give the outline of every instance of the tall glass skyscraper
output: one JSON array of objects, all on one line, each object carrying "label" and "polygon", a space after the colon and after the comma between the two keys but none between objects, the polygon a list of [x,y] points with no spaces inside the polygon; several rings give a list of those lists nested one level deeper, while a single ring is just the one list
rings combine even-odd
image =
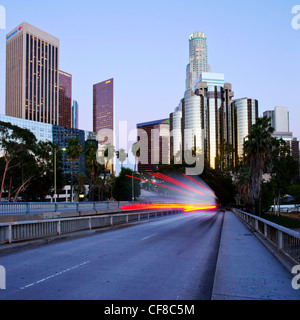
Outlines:
[{"label": "tall glass skyscraper", "polygon": [[[114,78],[107,80],[94,85],[93,88],[93,131],[98,132],[103,129],[107,129],[114,130]],[[107,141],[103,141],[104,144]]]},{"label": "tall glass skyscraper", "polygon": [[[109,142],[110,144],[115,145],[114,128],[114,79],[112,78],[94,85],[93,88],[93,131],[98,133],[97,138],[99,147],[104,145]],[[114,163],[115,159],[113,158],[110,162],[108,168],[111,173],[114,173],[115,167]]]},{"label": "tall glass skyscraper", "polygon": [[242,98],[241,99],[237,99],[232,102],[232,117],[236,130],[236,134],[232,136],[234,138],[232,142],[233,146],[236,151],[236,162],[243,156],[244,150],[244,143],[246,138],[250,133],[252,129],[252,125],[256,123],[256,119],[258,118],[258,102],[256,99]]},{"label": "tall glass skyscraper", "polygon": [[63,71],[60,70],[59,73],[59,125],[62,126],[70,128],[72,127],[72,75]]},{"label": "tall glass skyscraper", "polygon": [[[204,154],[204,160],[212,168],[220,167],[223,163],[228,165],[234,156],[229,154],[225,160],[224,155],[224,146],[226,142],[231,143],[231,135],[234,130],[231,121],[231,105],[233,94],[231,84],[225,83],[224,74],[210,73],[203,72],[197,81],[194,90],[186,91],[185,96],[180,105],[181,112],[176,109],[170,116],[170,126],[172,129],[181,127],[181,138],[179,142],[177,133],[173,134],[171,149],[171,158],[177,154],[179,144],[182,150],[195,150]],[[181,122],[177,121],[179,116],[181,116]]]},{"label": "tall glass skyscraper", "polygon": [[59,40],[55,37],[27,23],[24,22],[8,33],[6,37],[6,115],[19,118],[57,125],[59,122],[59,78],[58,74],[59,66]]},{"label": "tall glass skyscraper", "polygon": [[206,41],[207,37],[205,33],[199,32],[195,32],[189,36],[189,63],[186,69],[186,91],[193,90],[195,82],[202,72],[211,72],[209,63],[208,65],[207,50],[207,45]]},{"label": "tall glass skyscraper", "polygon": [[75,100],[73,100],[72,109],[72,128],[78,129],[79,127],[79,105],[77,101]]}]

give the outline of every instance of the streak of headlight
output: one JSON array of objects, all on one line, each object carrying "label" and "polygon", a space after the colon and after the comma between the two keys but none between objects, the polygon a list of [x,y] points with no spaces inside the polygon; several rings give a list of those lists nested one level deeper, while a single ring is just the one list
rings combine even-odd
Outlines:
[{"label": "streak of headlight", "polygon": [[199,185],[206,190],[215,197],[216,197],[215,194],[214,194],[208,189],[198,182],[190,177],[184,174],[182,175],[193,181],[194,182]]},{"label": "streak of headlight", "polygon": [[206,205],[196,204],[135,204],[133,205],[121,206],[121,210],[135,210],[156,209],[181,209],[185,212],[199,211],[204,210],[213,210],[217,209],[217,205],[210,205],[204,204]]},{"label": "streak of headlight", "polygon": [[128,175],[126,175],[126,176],[134,179],[143,181],[151,183],[157,185],[162,186],[162,187],[170,189],[183,193],[193,196],[192,194],[176,189],[175,188],[169,187],[156,183],[143,179],[135,177]]},{"label": "streak of headlight", "polygon": [[160,173],[152,173],[154,174],[149,174],[156,177],[167,181],[182,187],[186,189],[190,190],[201,195],[205,195],[205,194],[196,189],[177,180],[173,178],[167,176]]}]

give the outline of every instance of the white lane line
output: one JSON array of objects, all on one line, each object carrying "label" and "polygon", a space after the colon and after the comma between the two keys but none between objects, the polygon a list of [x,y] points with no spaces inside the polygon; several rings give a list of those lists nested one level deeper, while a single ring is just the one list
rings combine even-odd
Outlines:
[{"label": "white lane line", "polygon": [[91,261],[86,261],[80,264],[64,270],[58,273],[56,273],[45,278],[44,278],[32,283],[20,288],[20,290],[22,290],[32,286],[38,284],[55,277],[60,275],[69,271],[71,271],[90,262]]},{"label": "white lane line", "polygon": [[156,235],[156,234],[157,233],[153,234],[141,239],[141,241],[145,240]]}]

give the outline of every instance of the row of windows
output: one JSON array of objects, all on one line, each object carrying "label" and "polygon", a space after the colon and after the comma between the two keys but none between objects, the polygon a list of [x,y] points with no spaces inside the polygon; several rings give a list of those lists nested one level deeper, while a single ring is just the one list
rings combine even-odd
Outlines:
[{"label": "row of windows", "polygon": [[37,121],[41,120],[47,122],[56,124],[57,120],[58,112],[57,108],[58,104],[58,48],[41,40],[27,34],[26,35],[26,91],[25,95],[26,103],[26,108],[25,113],[26,119]]}]

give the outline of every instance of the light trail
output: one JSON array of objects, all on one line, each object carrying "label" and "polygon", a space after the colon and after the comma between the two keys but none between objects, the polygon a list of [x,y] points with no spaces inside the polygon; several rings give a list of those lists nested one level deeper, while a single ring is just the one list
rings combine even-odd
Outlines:
[{"label": "light trail", "polygon": [[208,189],[198,182],[190,177],[184,174],[182,175],[194,182],[199,185],[206,190],[215,197],[216,197],[215,194],[214,194]]},{"label": "light trail", "polygon": [[175,179],[168,176],[164,175],[160,173],[152,173],[154,174],[149,174],[163,180],[170,182],[177,185],[194,192],[197,193],[201,195],[205,195],[205,194],[194,188],[179,181]]},{"label": "light trail", "polygon": [[136,204],[124,206],[121,206],[121,210],[136,210],[157,209],[182,209],[184,213],[185,212],[199,211],[206,210],[206,211],[211,210],[216,210],[217,206],[216,205],[198,204],[178,204],[176,203],[172,204],[168,204],[160,203],[162,204],[156,203],[152,203],[154,204]]},{"label": "light trail", "polygon": [[152,184],[158,185],[163,187],[166,188],[174,190],[179,192],[184,193],[188,195],[193,196],[193,195],[184,191],[179,190],[171,187],[165,186],[161,184],[155,183],[151,181],[140,178],[135,177],[128,175],[125,176],[128,177],[129,177],[134,179],[143,181],[148,182]]}]

